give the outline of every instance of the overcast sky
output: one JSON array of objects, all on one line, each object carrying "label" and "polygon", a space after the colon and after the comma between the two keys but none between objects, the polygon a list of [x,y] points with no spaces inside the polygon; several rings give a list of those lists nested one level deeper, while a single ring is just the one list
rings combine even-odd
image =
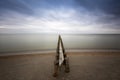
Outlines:
[{"label": "overcast sky", "polygon": [[0,33],[70,33],[74,34],[89,33],[104,33],[109,34],[107,33],[114,34],[112,33],[120,34],[120,0],[0,0]]}]

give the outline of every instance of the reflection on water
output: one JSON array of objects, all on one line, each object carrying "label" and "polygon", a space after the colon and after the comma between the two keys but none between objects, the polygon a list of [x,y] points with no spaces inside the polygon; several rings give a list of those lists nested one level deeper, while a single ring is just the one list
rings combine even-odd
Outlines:
[{"label": "reflection on water", "polygon": [[[23,34],[25,35],[21,34],[0,34],[0,53],[5,52],[9,52],[14,51],[12,52],[19,51],[27,51],[31,50],[29,51],[36,50],[47,50],[56,49],[57,43],[58,35],[54,35],[52,34],[48,35],[44,34],[45,35],[39,34]],[[113,35],[109,34],[110,35],[106,34],[82,34],[80,35],[62,35],[63,40],[65,48],[68,49],[105,49],[120,50],[120,35],[116,34]]]}]

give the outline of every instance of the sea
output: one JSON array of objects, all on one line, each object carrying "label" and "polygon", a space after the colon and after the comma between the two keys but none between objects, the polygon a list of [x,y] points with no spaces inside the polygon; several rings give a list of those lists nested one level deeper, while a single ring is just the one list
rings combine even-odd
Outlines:
[{"label": "sea", "polygon": [[[17,54],[17,52],[24,52],[41,51],[56,51],[58,39],[58,34],[0,34],[0,54],[13,53]],[[65,49],[69,51],[69,50],[73,51],[71,50],[82,51],[98,51],[96,50],[101,51],[107,51],[105,50],[110,51],[108,50],[115,51],[120,51],[120,34],[63,34],[61,35]]]}]

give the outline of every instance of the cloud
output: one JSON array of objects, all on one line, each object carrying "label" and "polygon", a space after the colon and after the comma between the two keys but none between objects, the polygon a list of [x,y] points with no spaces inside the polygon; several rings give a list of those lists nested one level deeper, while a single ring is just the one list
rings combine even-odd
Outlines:
[{"label": "cloud", "polygon": [[116,5],[110,6],[111,5],[113,0],[105,0],[107,1],[99,0],[56,0],[19,0],[13,1],[9,0],[5,0],[2,2],[0,2],[1,6],[0,4],[0,11],[3,13],[0,13],[0,33],[74,33],[72,34],[79,33],[120,33],[120,25],[119,21],[120,21],[119,15],[119,11],[115,10],[108,10],[111,9],[119,9],[117,8],[116,7],[117,3],[115,3]]},{"label": "cloud", "polygon": [[85,9],[91,12],[96,12],[94,13],[99,12],[106,14],[107,15],[111,15],[109,16],[104,16],[104,22],[105,20],[107,21],[111,20],[109,21],[113,20],[113,21],[117,19],[120,19],[120,0],[75,0],[76,4],[77,5],[84,8]]},{"label": "cloud", "polygon": [[118,16],[120,16],[120,0],[75,0],[76,4],[85,8],[88,10],[93,10],[91,11],[99,10],[104,12],[108,14],[112,14]]},{"label": "cloud", "polygon": [[[59,8],[59,10],[53,9],[46,10],[42,10],[43,15],[37,16],[30,16],[32,17],[28,16],[28,17],[18,14],[14,14],[14,17],[17,17],[15,18],[10,18],[10,22],[4,25],[4,23],[1,27],[3,31],[13,32],[30,33],[99,33],[97,32],[101,33],[101,32],[103,33],[113,31],[107,28],[103,28],[105,25],[101,24],[94,22],[96,21],[98,17],[94,16],[95,15],[90,15],[89,12],[84,12],[83,14],[81,10],[81,14],[78,15],[77,10],[73,9],[67,9],[67,12],[65,8]],[[39,12],[39,10],[36,11]],[[105,26],[108,26],[108,23],[107,25]],[[116,31],[112,32],[115,33],[115,32]],[[41,13],[41,10],[40,11]]]},{"label": "cloud", "polygon": [[0,15],[7,13],[10,11],[12,11],[24,14],[31,14],[29,15],[33,14],[32,9],[31,9],[27,6],[28,5],[19,0],[1,0],[0,3]]}]

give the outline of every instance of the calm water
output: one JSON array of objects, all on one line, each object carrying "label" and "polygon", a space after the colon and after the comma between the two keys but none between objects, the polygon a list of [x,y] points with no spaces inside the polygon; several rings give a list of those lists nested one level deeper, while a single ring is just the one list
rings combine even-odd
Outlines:
[{"label": "calm water", "polygon": [[[0,53],[7,52],[25,51],[40,50],[52,50],[56,49],[57,43],[58,35],[47,35],[43,34],[45,35],[39,34],[24,34],[26,35],[20,34],[0,34]],[[66,49],[84,49],[88,50],[92,49],[113,50],[120,50],[120,35],[116,34],[118,35],[113,34],[115,35],[108,34],[110,35],[106,34],[99,34],[95,35],[91,34],[91,35],[86,34],[84,34],[79,35],[62,35],[62,40],[63,38],[64,45]]]}]

